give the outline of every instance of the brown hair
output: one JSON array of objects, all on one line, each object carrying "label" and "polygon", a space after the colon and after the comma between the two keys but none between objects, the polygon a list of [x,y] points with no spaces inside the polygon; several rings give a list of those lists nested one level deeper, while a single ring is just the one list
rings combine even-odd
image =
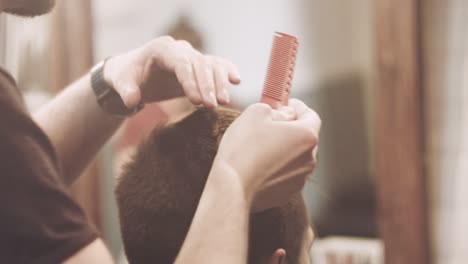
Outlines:
[{"label": "brown hair", "polygon": [[[116,193],[119,209],[121,229],[125,250],[130,263],[173,263],[179,251],[187,233],[206,182],[220,140],[224,132],[239,114],[239,112],[225,109],[211,110],[200,108],[180,122],[153,130],[147,141],[140,145],[132,160],[126,167],[116,189]],[[252,214],[250,218],[249,249],[249,263],[259,263],[267,259],[279,248],[285,248],[288,263],[297,263],[305,231],[308,226],[308,219],[302,195],[298,193],[283,206]]]}]

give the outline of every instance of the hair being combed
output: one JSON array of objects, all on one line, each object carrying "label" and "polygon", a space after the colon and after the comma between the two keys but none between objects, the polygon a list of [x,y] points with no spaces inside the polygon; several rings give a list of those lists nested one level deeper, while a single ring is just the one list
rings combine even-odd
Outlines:
[{"label": "hair being combed", "polygon": [[[217,150],[219,141],[227,128],[239,114],[239,112],[225,109],[211,110],[202,107],[178,123],[156,128],[146,141],[140,145],[132,160],[127,165],[116,189],[122,235],[126,254],[129,262],[134,264],[153,263],[173,263],[182,245],[194,215]],[[249,263],[259,263],[271,256],[277,248],[286,249],[288,264],[297,263],[305,230],[309,224],[303,198],[298,193],[284,205],[251,215],[249,241]]]}]

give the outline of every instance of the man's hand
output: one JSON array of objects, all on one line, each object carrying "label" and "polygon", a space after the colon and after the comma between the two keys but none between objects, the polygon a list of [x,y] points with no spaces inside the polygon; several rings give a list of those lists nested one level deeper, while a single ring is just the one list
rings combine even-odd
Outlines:
[{"label": "man's hand", "polygon": [[231,125],[224,134],[188,234],[175,263],[247,263],[248,247],[249,217],[252,210],[262,210],[279,205],[287,201],[290,196],[303,188],[307,176],[313,169],[316,163],[315,154],[321,122],[317,114],[301,102],[297,100],[290,100],[289,106],[274,111],[267,104],[256,104],[246,109]]},{"label": "man's hand", "polygon": [[233,172],[240,180],[248,200],[252,202],[253,210],[261,210],[276,206],[288,200],[290,195],[302,189],[309,173],[313,171],[316,163],[316,150],[321,121],[318,115],[299,100],[291,99],[288,107],[284,107],[275,111],[265,104],[255,104],[246,109],[241,115],[227,130],[223,137],[213,166],[221,166]]},{"label": "man's hand", "polygon": [[165,100],[185,95],[194,105],[202,104],[210,108],[216,107],[218,103],[225,104],[229,102],[229,96],[227,90],[230,84],[237,84],[241,81],[237,68],[229,61],[220,57],[204,55],[197,51],[186,41],[177,41],[170,37],[166,36],[157,38],[143,46],[127,53],[112,57],[107,61],[104,70],[104,77],[119,93],[127,107],[133,108],[140,102],[152,102]]}]

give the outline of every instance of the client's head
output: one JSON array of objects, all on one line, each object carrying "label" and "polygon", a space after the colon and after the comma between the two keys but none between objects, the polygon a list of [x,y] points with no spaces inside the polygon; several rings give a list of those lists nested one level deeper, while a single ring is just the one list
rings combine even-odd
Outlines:
[{"label": "client's head", "polygon": [[[145,142],[140,145],[132,160],[126,167],[116,189],[116,194],[119,208],[121,229],[126,253],[130,263],[173,263],[184,241],[194,215],[216,153],[220,139],[227,128],[239,114],[239,112],[226,109],[210,110],[201,108],[184,119],[174,124],[156,128]],[[298,193],[284,205],[261,212],[251,214],[249,237],[249,264],[280,263],[285,264],[308,263],[308,253],[313,237],[302,195]]]}]

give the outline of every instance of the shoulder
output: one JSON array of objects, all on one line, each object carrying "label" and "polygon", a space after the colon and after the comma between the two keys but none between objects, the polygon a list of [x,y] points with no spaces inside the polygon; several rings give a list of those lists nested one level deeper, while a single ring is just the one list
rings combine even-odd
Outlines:
[{"label": "shoulder", "polygon": [[51,160],[55,167],[58,167],[56,155],[52,145],[46,135],[33,120],[23,101],[23,100],[20,90],[17,88],[16,83],[10,74],[0,67],[0,142],[3,149],[5,152],[6,146],[10,146],[15,151],[25,150],[28,154],[33,147],[37,148]]},{"label": "shoulder", "polygon": [[14,79],[6,70],[0,67],[0,107],[3,111],[6,108],[12,108],[22,112],[26,111],[21,93],[18,88]]}]

